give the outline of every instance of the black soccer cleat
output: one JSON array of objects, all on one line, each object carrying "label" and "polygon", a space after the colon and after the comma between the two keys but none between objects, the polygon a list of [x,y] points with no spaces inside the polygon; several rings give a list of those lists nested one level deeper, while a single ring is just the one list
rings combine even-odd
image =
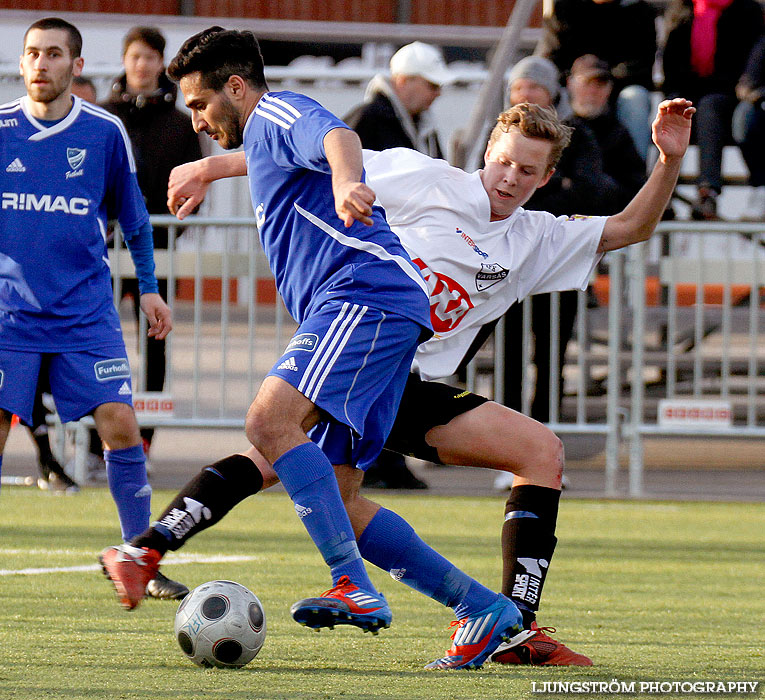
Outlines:
[{"label": "black soccer cleat", "polygon": [[182,583],[170,579],[158,570],[155,577],[148,582],[145,589],[146,597],[167,600],[181,600],[189,593],[189,589]]}]

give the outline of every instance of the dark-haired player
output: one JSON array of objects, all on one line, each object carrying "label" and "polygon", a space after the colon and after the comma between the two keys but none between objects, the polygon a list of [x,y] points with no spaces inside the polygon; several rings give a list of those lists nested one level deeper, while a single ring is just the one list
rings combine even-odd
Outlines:
[{"label": "dark-haired player", "polygon": [[[292,616],[300,623],[319,628],[344,623],[375,631],[390,624],[391,610],[368,578],[332,465],[340,472],[344,490],[358,491],[363,471],[378,455],[391,428],[417,345],[431,334],[427,286],[374,202],[374,193],[363,182],[362,153],[358,136],[337,118],[308,97],[290,91],[269,92],[258,44],[253,34],[213,27],[187,40],[168,68],[169,77],[179,82],[196,131],[205,133],[228,150],[244,145],[252,203],[259,221],[259,236],[286,307],[299,324],[298,332],[267,376],[248,411],[245,429],[248,438],[272,465],[294,503],[295,509],[330,569],[333,587],[322,596],[295,603]],[[382,556],[403,547],[409,555],[400,575],[416,589],[453,608],[461,624],[450,653],[430,666],[434,668],[479,667],[498,645],[522,632],[520,612],[507,597],[489,590],[460,571],[419,539],[405,521],[389,511],[385,527],[365,528],[365,548]],[[120,545],[102,553],[106,569],[126,607],[138,605],[142,583],[159,561],[159,552]],[[224,489],[229,500],[240,496],[241,486],[229,480]]]}]

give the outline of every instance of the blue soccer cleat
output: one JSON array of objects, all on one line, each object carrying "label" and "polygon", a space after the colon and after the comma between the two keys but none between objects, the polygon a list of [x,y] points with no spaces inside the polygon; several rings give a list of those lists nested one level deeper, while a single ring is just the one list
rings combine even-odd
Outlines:
[{"label": "blue soccer cleat", "polygon": [[518,644],[534,633],[523,629],[522,616],[514,603],[504,596],[500,596],[497,601],[480,612],[452,623],[457,628],[452,636],[453,644],[444,657],[436,660],[425,666],[426,669],[467,669],[480,668],[483,664],[502,642],[506,642]]},{"label": "blue soccer cleat", "polygon": [[392,613],[382,594],[372,593],[359,588],[351,582],[348,576],[342,576],[334,587],[316,598],[309,598],[296,602],[291,609],[292,616],[298,623],[316,629],[327,628],[332,629],[337,624],[349,624],[360,628],[365,632],[378,633],[379,629],[389,627],[392,619]]}]

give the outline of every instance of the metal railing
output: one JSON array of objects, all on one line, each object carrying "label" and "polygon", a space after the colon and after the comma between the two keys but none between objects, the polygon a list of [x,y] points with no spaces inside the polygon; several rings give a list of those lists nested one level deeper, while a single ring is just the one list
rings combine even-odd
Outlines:
[{"label": "metal railing", "polygon": [[[639,497],[643,492],[643,439],[647,436],[689,435],[746,438],[765,438],[765,326],[761,293],[765,283],[765,237],[759,224],[661,224],[653,241],[608,255],[608,302],[593,306],[591,294],[579,291],[573,341],[569,344],[562,387],[558,379],[557,295],[553,295],[551,329],[550,427],[559,434],[588,434],[605,441],[605,494],[615,495],[622,449],[626,446],[629,454],[629,496]],[[152,217],[152,224],[169,227],[169,250],[156,252],[157,276],[168,280],[169,304],[174,311],[175,328],[168,338],[166,391],[174,400],[173,416],[139,417],[140,424],[181,428],[242,428],[245,413],[264,376],[283,351],[296,326],[278,298],[264,298],[263,291],[273,279],[257,240],[255,218],[191,217],[182,223],[170,217]],[[503,396],[504,328],[500,322],[494,337],[467,369],[468,388],[501,401]],[[721,401],[730,406],[730,422],[712,425],[662,421],[659,407],[664,400]],[[144,389],[145,320],[137,333],[131,312],[122,309],[123,326],[137,391]],[[523,355],[526,372],[521,398],[524,412],[530,411],[534,374],[530,364],[532,298],[524,301]],[[121,304],[121,280],[134,275],[128,252],[118,246],[112,253],[115,303]],[[85,420],[79,424],[78,452],[88,448],[82,432],[93,421]],[[215,299],[205,301],[208,285],[215,284]],[[174,291],[182,286],[194,293],[178,296]]]}]

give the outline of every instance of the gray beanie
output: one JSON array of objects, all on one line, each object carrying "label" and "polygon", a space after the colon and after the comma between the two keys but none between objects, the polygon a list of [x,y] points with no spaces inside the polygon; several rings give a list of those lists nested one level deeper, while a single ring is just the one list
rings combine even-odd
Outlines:
[{"label": "gray beanie", "polygon": [[513,82],[521,78],[529,79],[545,88],[553,101],[556,99],[559,89],[559,73],[557,67],[549,60],[545,58],[537,56],[529,56],[522,59],[516,63],[510,72],[507,85],[509,89]]}]

